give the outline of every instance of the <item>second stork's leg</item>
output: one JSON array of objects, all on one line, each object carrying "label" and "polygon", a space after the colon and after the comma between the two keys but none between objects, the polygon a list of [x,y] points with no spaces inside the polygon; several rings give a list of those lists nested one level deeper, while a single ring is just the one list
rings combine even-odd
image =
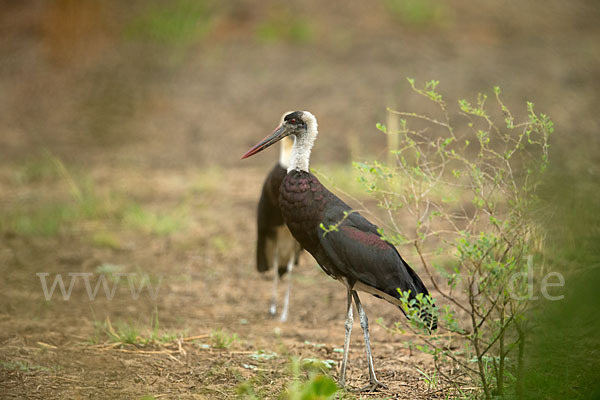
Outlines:
[{"label": "second stork's leg", "polygon": [[273,268],[274,274],[273,283],[272,296],[269,311],[272,316],[276,315],[277,294],[278,280],[279,282],[278,259],[278,252],[275,248],[273,259]]},{"label": "second stork's leg", "polygon": [[368,325],[368,319],[366,313],[363,308],[358,295],[357,291],[351,291],[359,314],[360,322],[361,326],[363,330],[366,349],[369,372],[370,381],[370,385],[361,390],[375,391],[378,387],[387,388],[386,386],[377,380],[374,369],[372,355],[371,351],[369,334]]},{"label": "second stork's leg", "polygon": [[347,286],[347,318],[345,324],[345,328],[346,332],[344,346],[343,358],[340,375],[340,380],[339,382],[341,387],[345,386],[346,371],[348,356],[350,340],[353,322],[352,297],[352,290],[350,286]]},{"label": "second stork's leg", "polygon": [[288,315],[289,306],[290,294],[292,283],[292,271],[294,266],[295,260],[295,256],[292,251],[292,254],[289,260],[287,266],[287,278],[288,282],[284,300],[283,308],[280,319],[283,322],[287,321]]}]

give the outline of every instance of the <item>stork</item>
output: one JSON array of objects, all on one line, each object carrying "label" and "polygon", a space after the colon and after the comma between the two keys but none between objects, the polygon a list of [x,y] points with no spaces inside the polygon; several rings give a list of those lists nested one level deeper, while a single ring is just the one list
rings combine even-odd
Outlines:
[{"label": "stork", "polygon": [[289,166],[293,142],[292,138],[288,137],[281,140],[281,145],[279,162],[272,168],[263,185],[262,191],[258,206],[257,223],[256,263],[258,272],[265,272],[272,267],[274,273],[272,294],[269,311],[275,317],[277,308],[277,289],[279,278],[287,273],[288,279],[280,321],[285,322],[288,317],[289,303],[292,280],[291,274],[294,266],[298,261],[302,248],[292,235],[284,222],[279,205],[279,189]]},{"label": "stork", "polygon": [[[290,162],[280,188],[279,203],[283,218],[294,238],[312,255],[327,274],[345,285],[347,294],[344,350],[339,382],[341,387],[345,386],[348,351],[353,322],[352,301],[356,306],[364,336],[370,383],[365,389],[371,391],[386,386],[377,380],[374,369],[369,336],[368,319],[357,292],[364,291],[399,307],[402,303],[398,289],[409,294],[411,299],[420,293],[427,295],[428,291],[419,277],[402,258],[394,246],[380,237],[377,227],[351,208],[321,184],[317,178],[309,172],[310,154],[318,133],[317,119],[309,111],[295,111],[285,115],[280,125],[271,133],[241,157],[245,159],[267,148],[287,136],[292,136],[294,140]],[[422,310],[431,330],[437,329],[437,320],[426,310]],[[322,224],[326,226],[334,225],[338,228],[327,233],[321,228]]]}]

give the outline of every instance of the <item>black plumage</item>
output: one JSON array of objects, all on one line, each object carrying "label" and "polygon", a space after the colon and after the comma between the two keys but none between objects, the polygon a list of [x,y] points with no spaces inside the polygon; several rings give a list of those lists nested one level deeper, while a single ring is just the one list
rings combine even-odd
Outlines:
[{"label": "black plumage", "polygon": [[[399,291],[410,291],[409,298],[414,299],[418,294],[429,295],[428,291],[420,278],[402,258],[395,247],[381,238],[377,227],[324,187],[308,169],[311,149],[318,133],[316,117],[306,111],[298,111],[286,114],[280,125],[269,135],[247,152],[242,158],[247,158],[265,149],[283,138],[294,136],[294,145],[288,170],[279,189],[279,205],[282,217],[294,238],[314,257],[325,272],[345,285],[347,290],[347,303],[346,336],[339,383],[344,387],[349,344],[353,321],[352,302],[356,305],[364,335],[370,378],[370,391],[383,386],[375,376],[369,338],[368,319],[360,301],[357,290],[365,291],[398,306],[402,305]],[[422,307],[419,314],[428,324],[430,330],[436,329],[437,322],[429,307]],[[322,227],[333,226],[337,228],[326,232]]]},{"label": "black plumage", "polygon": [[[273,267],[273,247],[268,243],[277,241],[277,236],[281,229],[287,229],[279,205],[279,189],[283,180],[288,172],[278,162],[271,170],[264,182],[258,206],[257,215],[257,234],[256,257],[256,264],[258,272],[263,272],[267,271]],[[287,270],[287,261],[286,257],[280,257],[278,261],[278,272],[280,276],[284,275]],[[295,252],[295,265],[297,265],[302,248],[299,245],[294,248]]]},{"label": "black plumage", "polygon": [[[344,279],[352,288],[358,284],[360,289],[384,299],[396,305],[400,306],[398,288],[404,291],[410,291],[410,299],[420,293],[428,295],[428,291],[419,277],[403,259],[393,245],[380,238],[377,226],[370,222],[322,185],[316,177],[308,172],[294,170],[287,174],[283,181],[279,200],[283,217],[293,235],[316,260],[326,273],[338,280]],[[326,233],[321,227],[321,223],[326,227],[334,225],[338,228]],[[436,324],[430,316],[425,318],[430,320],[434,330]]]}]

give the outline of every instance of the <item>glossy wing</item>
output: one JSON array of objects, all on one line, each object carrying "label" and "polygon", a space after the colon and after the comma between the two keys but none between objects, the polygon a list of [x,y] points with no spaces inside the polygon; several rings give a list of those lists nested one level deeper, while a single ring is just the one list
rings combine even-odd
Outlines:
[{"label": "glossy wing", "polygon": [[[351,212],[350,208],[339,199],[335,198],[339,203],[334,207],[330,207],[325,214],[325,225],[338,223],[343,219],[337,230],[325,234],[322,229],[319,234],[320,243],[329,258],[344,275],[396,298],[400,297],[397,290],[399,288],[403,291],[411,290],[411,297],[419,293],[428,294],[427,290],[419,277],[401,257],[393,245],[381,239],[377,231],[377,227],[357,212]],[[344,220],[344,211],[349,213]]]}]

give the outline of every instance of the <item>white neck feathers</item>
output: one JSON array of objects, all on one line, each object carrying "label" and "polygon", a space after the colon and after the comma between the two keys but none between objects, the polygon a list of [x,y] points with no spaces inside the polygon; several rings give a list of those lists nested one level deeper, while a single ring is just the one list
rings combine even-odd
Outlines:
[{"label": "white neck feathers", "polygon": [[307,127],[306,133],[298,136],[294,136],[295,141],[292,149],[290,163],[286,170],[289,172],[295,169],[309,172],[309,164],[311,151],[318,134],[318,126],[317,121],[313,114],[307,111],[303,111],[303,118],[306,123]]},{"label": "white neck feathers", "polygon": [[283,138],[280,142],[280,148],[279,165],[283,168],[287,170],[289,168],[291,157],[291,155],[294,143],[294,139],[289,136]]}]

